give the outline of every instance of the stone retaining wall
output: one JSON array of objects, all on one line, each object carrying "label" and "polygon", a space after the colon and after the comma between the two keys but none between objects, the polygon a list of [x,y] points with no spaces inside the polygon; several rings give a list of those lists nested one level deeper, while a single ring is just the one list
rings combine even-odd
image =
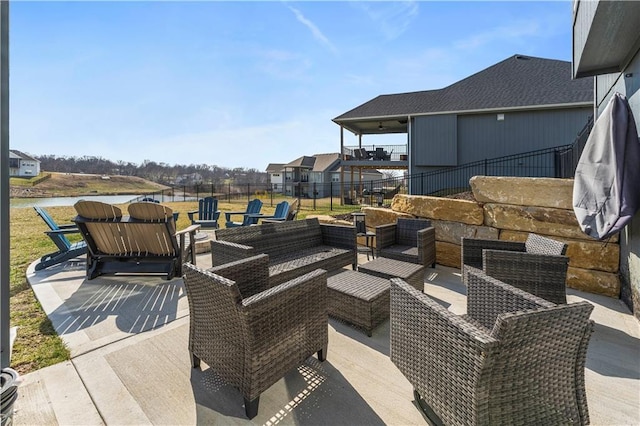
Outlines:
[{"label": "stone retaining wall", "polygon": [[619,266],[620,250],[617,236],[606,242],[596,241],[582,232],[575,217],[572,206],[573,179],[492,177],[476,176],[469,181],[476,201],[460,200],[425,196],[397,195],[393,198],[390,209],[370,207],[362,208],[367,216],[367,226],[372,229],[379,225],[394,222],[397,217],[421,217],[430,219],[436,230],[436,261],[440,264],[459,268],[461,263],[460,242],[462,237],[525,241],[529,232],[547,236],[568,244],[567,255],[570,259],[566,285],[572,288],[619,298],[620,290]]}]

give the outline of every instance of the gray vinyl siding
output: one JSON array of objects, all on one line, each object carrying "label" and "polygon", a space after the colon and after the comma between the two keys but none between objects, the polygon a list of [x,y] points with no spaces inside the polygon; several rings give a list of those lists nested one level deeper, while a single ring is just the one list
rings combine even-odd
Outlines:
[{"label": "gray vinyl siding", "polygon": [[481,160],[521,153],[573,143],[578,133],[587,122],[588,118],[593,112],[592,108],[575,108],[541,111],[504,112],[504,121],[497,121],[497,113],[465,115],[458,116],[457,124],[458,144],[458,164],[464,164]]},{"label": "gray vinyl siding", "polygon": [[458,153],[456,124],[457,118],[455,114],[447,114],[419,117],[414,117],[411,128],[412,152],[412,161],[414,166],[453,166],[457,165],[457,157]]},{"label": "gray vinyl siding", "polygon": [[640,97],[640,55],[636,56],[626,69],[620,73],[600,75],[596,77],[596,93],[598,116],[606,106],[613,94],[617,92],[627,96],[630,106],[634,114],[634,118],[638,127],[640,127]]},{"label": "gray vinyl siding", "polygon": [[574,5],[574,7],[578,6],[577,11],[575,10],[573,36],[573,59],[572,64],[575,67],[582,55],[587,41],[590,27],[595,15],[598,4],[598,2],[592,1],[582,1],[578,4]]}]

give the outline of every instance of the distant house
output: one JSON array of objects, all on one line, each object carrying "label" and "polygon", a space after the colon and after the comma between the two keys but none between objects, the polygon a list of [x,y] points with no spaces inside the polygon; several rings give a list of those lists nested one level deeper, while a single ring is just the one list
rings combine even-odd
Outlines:
[{"label": "distant house", "polygon": [[284,189],[283,188],[283,184],[284,180],[283,171],[284,164],[278,163],[270,163],[267,167],[266,171],[267,175],[268,182],[274,192],[282,193]]},{"label": "distant house", "polygon": [[40,161],[18,150],[9,150],[9,176],[18,177],[32,177],[40,175]]},{"label": "distant house", "polygon": [[[326,154],[316,154],[312,156],[302,156],[282,166],[281,173],[284,178],[283,183],[283,193],[293,196],[312,197],[315,189],[317,198],[323,198],[332,195],[339,196],[342,170],[339,153],[330,153]],[[383,174],[375,169],[363,170],[361,181],[359,172],[354,169],[354,182],[365,184],[367,182],[374,180],[379,180],[383,178]],[[345,189],[351,185],[351,169],[347,167],[343,184]]]},{"label": "distant house", "polygon": [[[408,168],[409,174],[417,174],[482,160],[571,144],[593,114],[593,78],[572,79],[571,62],[519,55],[515,55],[442,89],[395,94],[381,95],[333,119],[341,128],[361,137],[361,144],[367,144],[366,135],[407,133],[407,146],[388,146],[384,149],[408,153],[406,163],[389,161],[390,165]],[[356,158],[344,159],[347,165],[384,168],[383,161],[360,161]],[[347,154],[357,147],[341,147],[342,152]]]},{"label": "distant house", "polygon": [[176,177],[174,181],[174,185],[198,185],[203,183],[203,176],[199,173],[195,172],[181,175]]}]

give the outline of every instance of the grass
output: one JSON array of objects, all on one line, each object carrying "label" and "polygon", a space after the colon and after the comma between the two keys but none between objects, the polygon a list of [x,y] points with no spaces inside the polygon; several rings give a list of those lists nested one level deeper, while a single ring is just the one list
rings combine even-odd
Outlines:
[{"label": "grass", "polygon": [[[56,250],[55,244],[43,233],[49,229],[32,208],[10,208],[10,294],[11,326],[18,326],[17,336],[13,349],[11,367],[23,374],[67,360],[70,355],[62,340],[56,333],[26,279],[26,269],[34,261],[44,255]],[[313,200],[302,200],[302,205],[297,218],[302,219],[310,215],[337,215],[359,210],[359,206],[340,206],[334,201],[332,211],[330,199],[316,200],[316,209],[311,211]],[[188,211],[197,209],[197,202],[168,202],[162,203],[180,213],[177,225],[178,230],[190,225],[187,214]],[[75,214],[74,207],[50,207],[46,209],[58,224],[70,223]],[[233,203],[221,201],[218,206],[220,211],[240,210],[246,206],[246,200],[234,200]],[[261,212],[267,214],[274,213],[276,203],[286,198],[274,197],[272,207],[270,196],[261,197],[264,204]],[[73,241],[79,240],[79,235],[70,235],[69,239]],[[224,228],[224,215],[220,221]],[[126,212],[126,205],[119,206]]]},{"label": "grass", "polygon": [[[50,178],[38,182],[32,186],[30,184],[41,178],[24,179],[12,178],[10,181],[10,185],[17,189],[30,186],[28,194],[45,197],[72,196],[97,195],[144,194],[158,192],[168,187],[137,177],[129,176],[110,176],[106,179],[99,175],[73,174],[47,172],[44,174],[49,174]],[[20,196],[30,196],[28,195],[17,195]]]}]

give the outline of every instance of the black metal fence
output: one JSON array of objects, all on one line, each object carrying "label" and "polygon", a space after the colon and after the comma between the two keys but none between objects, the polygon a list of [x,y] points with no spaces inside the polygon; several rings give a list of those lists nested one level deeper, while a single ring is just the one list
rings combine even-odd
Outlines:
[{"label": "black metal fence", "polygon": [[469,182],[472,177],[480,175],[487,176],[542,177],[567,178],[573,177],[579,159],[593,125],[592,117],[579,134],[573,144],[474,162],[455,167],[380,180],[359,182],[344,182],[341,189],[340,182],[321,183],[305,181],[275,185],[263,183],[226,184],[213,184],[183,185],[141,196],[137,199],[152,198],[161,202],[170,201],[192,201],[207,196],[214,196],[224,202],[244,204],[254,198],[260,198],[265,204],[273,206],[283,199],[299,198],[301,209],[317,210],[319,206],[331,210],[336,210],[338,206],[366,204],[371,205],[384,205],[398,193],[420,195],[445,196],[470,190]]},{"label": "black metal fence", "polygon": [[487,159],[454,167],[366,183],[367,192],[374,194],[380,192],[385,194],[394,193],[410,193],[416,195],[446,196],[470,190],[469,181],[473,176],[545,177],[560,178],[572,178],[575,173],[576,167],[589,135],[593,126],[593,117],[591,117],[572,144],[491,159]]},{"label": "black metal fence", "polygon": [[[342,204],[351,205],[357,204],[362,201],[346,197],[344,203],[340,203],[340,182],[321,183],[311,182],[289,182],[285,190],[281,185],[255,183],[218,185],[212,184],[186,185],[174,186],[167,189],[149,193],[137,197],[131,201],[151,200],[166,202],[194,201],[207,196],[217,197],[220,202],[234,203],[246,205],[251,200],[257,198],[263,201],[264,205],[273,206],[284,199],[298,199],[301,210],[317,210],[321,209],[338,210]],[[348,193],[350,189],[350,183],[344,183],[344,194]],[[363,186],[359,186],[358,194],[362,192]],[[346,210],[352,210],[356,207],[347,207]]]}]

